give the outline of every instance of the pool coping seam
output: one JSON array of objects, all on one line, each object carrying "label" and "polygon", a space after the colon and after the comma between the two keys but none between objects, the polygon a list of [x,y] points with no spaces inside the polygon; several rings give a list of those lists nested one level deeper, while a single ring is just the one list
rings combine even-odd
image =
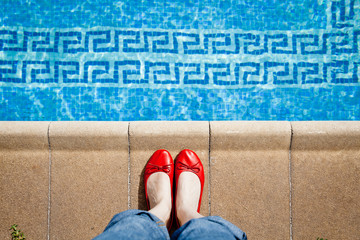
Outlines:
[{"label": "pool coping seam", "polygon": [[208,155],[209,153],[208,160],[208,171],[209,177],[208,175],[209,180],[208,185],[208,200],[209,204],[208,206],[209,216],[211,216],[211,121],[208,122],[209,126],[209,135],[208,139],[209,145]]},{"label": "pool coping seam", "polygon": [[131,165],[130,148],[130,122],[128,122],[128,133],[127,138],[128,136],[128,209],[131,209]]},{"label": "pool coping seam", "polygon": [[289,153],[289,222],[290,240],[294,239],[293,238],[292,227],[292,206],[292,169],[291,152],[292,148],[293,132],[293,128],[291,122],[289,122],[290,126],[290,136]]},{"label": "pool coping seam", "polygon": [[50,238],[50,227],[51,209],[51,169],[52,163],[51,154],[51,150],[50,133],[50,126],[52,122],[53,121],[49,122],[47,132],[48,143],[49,155],[49,165],[48,172],[49,170],[48,181],[48,201],[47,218],[47,240],[51,239]]}]

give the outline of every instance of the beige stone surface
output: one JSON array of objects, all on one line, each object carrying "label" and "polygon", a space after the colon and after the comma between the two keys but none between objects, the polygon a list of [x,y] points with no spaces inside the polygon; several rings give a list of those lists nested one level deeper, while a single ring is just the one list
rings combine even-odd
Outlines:
[{"label": "beige stone surface", "polygon": [[169,151],[174,160],[179,152],[184,149],[191,149],[198,155],[204,167],[205,177],[205,183],[200,212],[204,215],[208,215],[209,205],[208,191],[209,177],[208,169],[209,147],[209,122],[130,122],[130,150],[131,172],[131,188],[130,192],[131,196],[131,208],[136,209],[146,209],[146,205],[143,180],[144,169],[147,162],[153,153],[159,149],[165,149]]},{"label": "beige stone surface", "polygon": [[28,239],[46,239],[48,226],[47,221],[48,206],[49,154],[48,139],[47,134],[49,122],[0,122],[0,227],[0,239],[11,239],[9,229],[12,224],[17,224]]},{"label": "beige stone surface", "polygon": [[292,158],[292,173],[293,239],[315,239],[319,237],[330,239],[359,239],[360,233],[360,189],[359,185],[360,167],[360,122],[292,122],[293,132],[293,137],[291,154]]},{"label": "beige stone surface", "polygon": [[129,157],[128,150],[128,123],[124,122],[55,122],[50,124],[51,164],[51,216],[50,239],[91,239],[103,231],[113,215],[128,208],[128,161]]},{"label": "beige stone surface", "polygon": [[211,122],[210,126],[211,130],[210,161],[211,177],[211,215],[219,215],[233,223],[246,232],[249,239],[290,239],[290,219],[289,194],[290,190],[289,177],[289,150],[291,134],[290,122]]},{"label": "beige stone surface", "polygon": [[[183,149],[192,149],[198,154],[204,166],[206,179],[201,210],[202,215],[219,215],[235,224],[247,233],[249,239],[290,239],[290,217],[289,154],[291,127],[289,122],[211,122],[209,135],[209,122],[130,122],[80,122],[0,122],[0,226],[0,239],[10,239],[9,225],[17,223],[29,239],[47,239],[48,228],[49,177],[51,189],[50,239],[90,239],[101,232],[115,213],[131,208],[146,209],[143,180],[143,172],[146,162],[156,149],[167,149],[174,158]],[[292,239],[357,239],[360,234],[360,190],[359,186],[360,152],[360,122],[292,122],[293,137],[291,150],[292,210]],[[128,187],[130,165],[130,190]],[[209,167],[209,149],[211,165]],[[49,162],[51,171],[49,176]]]}]

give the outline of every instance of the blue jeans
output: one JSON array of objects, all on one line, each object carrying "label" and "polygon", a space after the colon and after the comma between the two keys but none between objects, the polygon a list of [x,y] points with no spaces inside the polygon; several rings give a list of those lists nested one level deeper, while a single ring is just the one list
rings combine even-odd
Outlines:
[{"label": "blue jeans", "polygon": [[[138,210],[128,210],[115,215],[105,229],[103,233],[94,238],[93,240],[104,240],[127,239],[170,239],[170,237],[167,229],[164,223],[154,215],[146,211]],[[224,239],[228,240],[235,239],[246,240],[247,238],[244,232],[234,225],[218,216],[211,216],[190,220],[174,232],[171,239],[187,240],[194,239],[208,239],[217,240]]]}]

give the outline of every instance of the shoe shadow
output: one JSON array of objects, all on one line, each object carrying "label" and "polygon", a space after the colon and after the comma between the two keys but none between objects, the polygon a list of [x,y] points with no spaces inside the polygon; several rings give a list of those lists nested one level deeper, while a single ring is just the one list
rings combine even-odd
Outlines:
[{"label": "shoe shadow", "polygon": [[139,185],[138,190],[138,206],[137,206],[139,210],[148,210],[147,207],[145,194],[144,177],[145,168],[147,161],[146,161],[142,170],[140,177]]}]

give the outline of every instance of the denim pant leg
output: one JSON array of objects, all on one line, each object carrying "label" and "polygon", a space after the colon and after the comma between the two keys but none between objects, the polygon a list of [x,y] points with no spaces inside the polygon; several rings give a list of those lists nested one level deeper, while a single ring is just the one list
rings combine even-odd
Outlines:
[{"label": "denim pant leg", "polygon": [[128,210],[115,215],[105,229],[103,233],[94,238],[93,240],[105,240],[128,239],[170,239],[168,231],[164,223],[158,218],[154,215],[146,211],[138,210]]},{"label": "denim pant leg", "polygon": [[233,239],[246,240],[247,238],[246,234],[241,230],[237,227],[229,222],[218,216],[208,216],[210,217],[205,217],[191,220],[186,223],[173,233],[171,239],[186,240],[210,239],[213,240],[231,240]]}]

